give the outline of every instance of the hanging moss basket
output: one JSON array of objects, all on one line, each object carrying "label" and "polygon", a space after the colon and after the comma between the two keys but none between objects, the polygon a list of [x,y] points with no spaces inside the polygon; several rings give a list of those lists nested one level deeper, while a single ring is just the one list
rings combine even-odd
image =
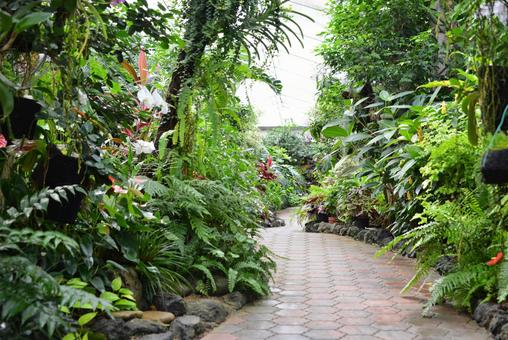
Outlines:
[{"label": "hanging moss basket", "polygon": [[14,100],[14,108],[8,119],[10,122],[10,130],[6,119],[1,125],[1,128],[4,135],[16,139],[22,138],[33,139],[34,137],[36,124],[37,120],[36,116],[41,110],[42,106],[32,99],[21,97],[16,97]]},{"label": "hanging moss basket", "polygon": [[493,65],[480,67],[478,71],[480,95],[480,100],[482,115],[482,120],[485,127],[488,132],[494,132],[501,123],[500,129],[504,131],[508,130],[508,120],[505,120],[502,125],[501,122],[504,108],[508,105],[508,67],[502,66],[494,66]]},{"label": "hanging moss basket", "polygon": [[487,151],[483,157],[481,170],[483,177],[483,181],[488,184],[501,184],[508,183],[508,149],[496,150],[492,149]]},{"label": "hanging moss basket", "polygon": [[[41,164],[35,169],[33,177],[35,181],[39,183],[43,187],[54,188],[58,186],[69,185],[82,185],[85,178],[85,169],[81,167],[77,158],[66,156],[58,151],[51,156],[46,164]],[[46,215],[47,219],[63,223],[73,223],[76,219],[85,195],[76,191],[74,195],[67,193],[67,200],[61,198],[60,202],[50,198]]]}]

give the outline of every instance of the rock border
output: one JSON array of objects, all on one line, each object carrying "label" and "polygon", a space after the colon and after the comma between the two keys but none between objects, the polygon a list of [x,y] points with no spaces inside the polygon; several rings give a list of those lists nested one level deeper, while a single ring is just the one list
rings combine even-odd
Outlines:
[{"label": "rock border", "polygon": [[[378,228],[373,228],[361,229],[355,226],[351,226],[338,224],[332,224],[324,222],[309,222],[305,224],[305,232],[316,233],[328,233],[343,236],[348,236],[360,241],[370,244],[375,244],[382,248],[394,239],[393,235],[384,229]],[[475,308],[471,317],[476,321],[478,325],[485,328],[494,336],[495,340],[508,340],[508,304],[500,304],[489,302],[479,303]],[[453,266],[453,259],[445,258],[436,267],[436,271],[441,275],[445,274],[450,271]],[[415,257],[417,254],[401,254],[410,257]]]},{"label": "rock border", "polygon": [[[183,298],[177,295],[166,293],[156,299],[157,308],[162,311],[152,311],[142,312],[138,311],[113,313],[113,319],[103,318],[94,321],[89,327],[92,331],[106,335],[108,340],[123,340],[127,339],[148,340],[188,340],[197,339],[207,331],[219,325],[233,312],[240,309],[249,302],[248,297],[242,293],[237,291],[220,297],[210,297],[190,296]],[[161,316],[161,318],[156,318],[152,316]]]}]

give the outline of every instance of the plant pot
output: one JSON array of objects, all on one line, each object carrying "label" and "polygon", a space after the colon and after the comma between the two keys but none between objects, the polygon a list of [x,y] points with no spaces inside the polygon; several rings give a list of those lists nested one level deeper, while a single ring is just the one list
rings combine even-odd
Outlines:
[{"label": "plant pot", "polygon": [[[69,185],[82,185],[85,175],[84,166],[80,166],[77,158],[66,156],[62,154],[58,150],[55,154],[50,156],[47,164],[41,164],[35,169],[33,177],[36,182],[42,187],[54,188],[58,186]],[[57,222],[68,223],[74,223],[81,206],[82,201],[85,195],[76,191],[74,195],[67,191],[67,196],[68,200],[61,198],[61,203],[50,198],[46,214],[46,218]]]},{"label": "plant pot", "polygon": [[488,150],[483,157],[481,170],[483,177],[483,181],[488,184],[501,184],[508,183],[508,149],[503,149],[499,150]]},{"label": "plant pot", "polygon": [[335,224],[337,222],[337,218],[334,216],[329,216],[328,219],[328,223],[333,224]]},{"label": "plant pot", "polygon": [[[37,121],[36,114],[39,113],[42,107],[34,100],[17,96],[14,100],[14,107],[12,112],[9,116],[11,130],[10,130],[6,120],[1,126],[4,135],[14,139],[25,138],[32,139],[34,138],[36,123]],[[12,134],[10,133],[12,129]]]},{"label": "plant pot", "polygon": [[316,222],[328,222],[328,216],[329,218],[328,214],[324,213],[318,213],[317,215]]},{"label": "plant pot", "polygon": [[369,217],[367,216],[357,216],[353,218],[353,225],[361,229],[365,229],[365,228],[369,227]]},{"label": "plant pot", "polygon": [[[487,131],[493,133],[501,122],[502,115],[506,106],[508,103],[508,67],[500,66],[484,66],[479,68],[478,72],[480,95],[480,102],[482,114],[482,121]],[[506,120],[501,128],[504,131],[508,130],[508,120]]]}]

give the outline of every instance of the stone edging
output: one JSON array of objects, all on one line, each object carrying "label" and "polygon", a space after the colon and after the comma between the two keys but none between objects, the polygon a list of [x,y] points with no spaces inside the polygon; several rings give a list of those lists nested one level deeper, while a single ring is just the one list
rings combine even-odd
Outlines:
[{"label": "stone edging", "polygon": [[[322,233],[329,233],[344,236],[348,236],[360,241],[371,244],[375,244],[381,247],[383,247],[393,240],[393,236],[388,231],[377,228],[373,228],[361,229],[355,226],[350,226],[338,224],[331,224],[323,222],[309,222],[305,224],[305,232]],[[480,326],[485,328],[494,336],[496,340],[508,340],[508,304],[500,304],[489,302],[479,304],[475,307],[472,317]],[[445,261],[435,268],[441,274],[447,271],[442,269],[450,264]],[[413,258],[415,254],[405,254]]]},{"label": "stone edging", "polygon": [[126,311],[117,313],[114,319],[101,318],[90,325],[92,331],[105,334],[109,340],[131,339],[144,340],[188,340],[197,339],[207,331],[217,326],[224,321],[232,312],[240,309],[248,302],[248,298],[241,292],[234,292],[218,298],[205,298],[194,296],[183,298],[174,294],[165,294],[165,305],[160,309],[164,311],[143,312],[148,315],[159,313],[164,316],[169,315],[173,317],[158,320],[145,318],[142,312],[136,311],[130,312]]}]

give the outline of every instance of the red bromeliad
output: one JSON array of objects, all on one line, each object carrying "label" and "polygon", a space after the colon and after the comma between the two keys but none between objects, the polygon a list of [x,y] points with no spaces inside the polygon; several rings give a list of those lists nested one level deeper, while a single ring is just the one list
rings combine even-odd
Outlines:
[{"label": "red bromeliad", "polygon": [[498,252],[496,256],[491,258],[491,260],[486,263],[489,266],[493,266],[497,264],[502,261],[502,260],[504,256],[503,252]]},{"label": "red bromeliad", "polygon": [[273,180],[277,178],[277,176],[272,172],[270,168],[272,167],[273,163],[272,157],[270,155],[265,163],[263,162],[258,163],[258,176],[263,179],[268,180]]}]

